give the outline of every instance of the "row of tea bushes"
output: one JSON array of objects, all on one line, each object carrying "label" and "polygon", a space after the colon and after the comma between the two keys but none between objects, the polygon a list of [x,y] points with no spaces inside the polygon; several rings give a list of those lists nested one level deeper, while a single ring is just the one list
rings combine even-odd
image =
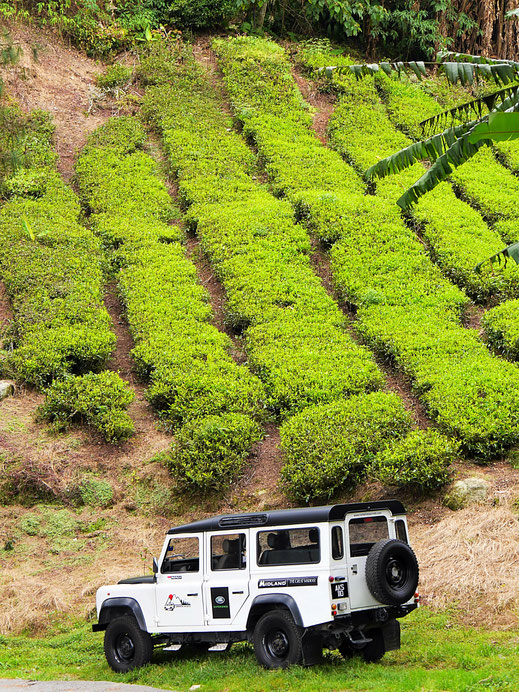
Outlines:
[{"label": "row of tea bushes", "polygon": [[[236,331],[244,330],[249,365],[265,383],[270,410],[283,417],[312,404],[327,402],[382,386],[383,377],[368,350],[355,344],[344,328],[344,317],[335,302],[327,294],[312,269],[309,258],[310,244],[305,230],[294,222],[292,206],[273,197],[257,180],[254,157],[239,135],[232,130],[232,120],[223,112],[221,101],[210,80],[197,65],[186,47],[173,70],[174,58],[159,45],[148,60],[141,63],[141,72],[148,82],[159,82],[147,88],[144,103],[144,113],[161,134],[172,167],[177,172],[180,196],[189,207],[187,216],[227,293],[227,320]],[[164,75],[157,67],[161,61],[170,65]]]},{"label": "row of tea bushes", "polygon": [[519,300],[509,300],[487,311],[482,317],[481,324],[489,342],[496,351],[503,354],[507,357],[514,360],[519,360]]},{"label": "row of tea bushes", "polygon": [[[354,451],[361,456],[363,447],[371,451],[370,430],[378,424],[379,441],[404,434],[409,422],[401,401],[393,395],[363,393],[383,385],[383,377],[366,349],[355,344],[344,329],[344,317],[313,272],[309,260],[310,244],[305,230],[294,222],[291,204],[273,197],[258,180],[255,159],[241,137],[233,131],[231,119],[225,113],[213,83],[196,64],[186,48],[175,62],[162,46],[156,46],[150,59],[141,63],[141,73],[149,84],[143,110],[161,134],[173,169],[177,172],[180,195],[188,209],[187,218],[199,235],[202,244],[227,292],[227,319],[235,329],[244,331],[249,364],[265,383],[270,408],[298,428],[300,439],[306,439],[306,417],[334,415],[350,396],[362,403],[352,424],[326,427],[321,432],[323,442],[348,451],[335,462],[345,461],[340,479],[328,475],[326,469],[316,470],[319,480],[304,482],[305,469],[287,465],[284,471],[288,491],[299,500],[327,498],[339,487],[345,487],[359,472],[347,463]],[[181,438],[177,446],[184,464],[191,464],[190,474],[201,483],[205,473],[208,451],[197,444],[188,449]],[[314,171],[311,164],[315,154],[315,143],[310,137],[293,174],[304,186]],[[345,184],[342,163],[329,151],[329,167],[325,162],[320,173],[336,186]],[[348,443],[355,423],[359,423],[355,446]],[[310,437],[306,442],[305,459],[314,441]],[[405,423],[394,423],[395,417]]]},{"label": "row of tea bushes", "polygon": [[78,224],[80,206],[72,190],[67,187],[54,167],[55,157],[52,146],[53,127],[49,115],[37,113],[27,146],[37,153],[29,158],[31,166],[19,168],[5,183],[4,192],[9,198],[0,210],[0,272],[10,298],[14,315],[10,333],[12,349],[8,352],[5,366],[18,380],[40,388],[69,373],[80,373],[101,369],[115,346],[115,337],[110,328],[110,318],[103,305],[103,259],[99,243],[91,231]]},{"label": "row of tea bushes", "polygon": [[[391,200],[357,194],[341,187],[295,193],[294,187],[287,183],[287,194],[316,234],[328,240],[337,240],[332,249],[332,265],[335,283],[343,296],[358,307],[356,326],[369,343],[392,358],[411,379],[417,391],[442,430],[460,441],[463,451],[488,459],[519,439],[519,373],[513,365],[491,355],[474,333],[459,325],[458,312],[468,299],[441,276],[418,243],[410,239],[409,232]],[[240,38],[215,44],[231,99],[245,130],[252,136],[274,180],[289,180],[297,156],[292,145],[294,131],[309,127],[302,119],[305,113],[292,117],[296,104],[285,97],[290,65],[283,49],[271,42],[254,38]],[[364,141],[357,131],[354,144],[356,154]],[[372,143],[369,139],[364,156],[370,156]],[[284,92],[276,93],[275,84],[283,83]],[[345,175],[351,175],[351,167],[344,163]],[[272,118],[277,118],[277,128],[272,127]],[[316,146],[314,154],[318,158],[320,149]],[[267,139],[269,143],[268,151],[263,145]],[[283,79],[271,75],[285,74]],[[269,136],[276,129],[276,138]]]},{"label": "row of tea bushes", "polygon": [[9,199],[0,211],[0,273],[10,297],[14,315],[10,330],[11,350],[7,353],[6,368],[18,379],[30,385],[46,389],[46,399],[38,415],[61,429],[71,423],[82,422],[94,427],[110,442],[124,441],[135,431],[127,410],[134,394],[116,373],[101,370],[114,349],[115,341],[109,316],[103,304],[103,280],[104,258],[99,242],[89,230],[79,224],[80,207],[77,198],[55,170],[56,156],[52,146],[53,124],[46,113],[35,113],[28,119],[26,135],[26,153],[22,167],[4,181],[3,192]]},{"label": "row of tea bushes", "polygon": [[[493,226],[503,240],[509,243],[515,242],[519,238],[517,202],[519,198],[519,179],[497,161],[491,148],[483,147],[466,163],[452,171],[452,178],[457,184],[463,197],[480,210],[483,215]],[[409,132],[414,139],[424,137],[418,122],[443,112],[443,108],[433,97],[424,91],[424,85],[411,83],[406,77],[404,81],[385,75],[377,75],[377,80],[392,121],[398,126]],[[454,91],[450,105],[454,106],[459,101]],[[451,125],[448,119],[444,122],[444,127]]]},{"label": "row of tea bushes", "polygon": [[[198,283],[195,265],[186,257],[181,229],[167,223],[172,217],[172,203],[164,183],[158,175],[155,161],[141,149],[147,134],[137,119],[126,116],[111,119],[91,136],[77,163],[76,174],[82,200],[90,213],[90,223],[111,253],[113,262],[119,269],[117,277],[135,347],[132,351],[139,373],[151,382],[146,396],[160,413],[176,430],[177,440],[167,460],[181,482],[202,492],[227,485],[239,472],[253,445],[261,436],[261,429],[256,420],[262,417],[265,395],[260,381],[245,367],[236,364],[230,356],[231,340],[211,324],[212,312],[207,291]],[[212,450],[217,441],[218,450],[205,464],[204,473],[194,474],[188,452],[205,446]],[[229,431],[230,420],[232,433],[222,437],[222,431]]]},{"label": "row of tea bushes", "polygon": [[[445,181],[421,198],[410,211],[411,218],[416,222],[428,245],[435,260],[449,278],[465,289],[476,301],[485,301],[499,297],[514,297],[519,292],[519,271],[510,265],[505,271],[494,273],[487,267],[480,273],[473,272],[475,265],[502,249],[503,243],[501,236],[487,225],[479,212],[463,201],[457,198],[450,184]],[[380,100],[373,79],[367,78],[358,81],[347,75],[338,75],[336,79],[343,94],[329,122],[329,135],[332,146],[360,169],[364,171],[377,161],[411,144],[411,140],[394,126]],[[424,171],[422,164],[418,163],[400,173],[376,181],[377,194],[395,202],[404,191],[420,178]],[[494,160],[494,165],[506,176],[513,177]]]}]

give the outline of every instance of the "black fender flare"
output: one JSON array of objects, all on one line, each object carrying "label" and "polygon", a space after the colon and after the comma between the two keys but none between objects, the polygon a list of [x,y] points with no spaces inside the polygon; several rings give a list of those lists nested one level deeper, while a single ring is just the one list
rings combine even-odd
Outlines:
[{"label": "black fender flare", "polygon": [[103,602],[99,613],[98,624],[93,626],[93,631],[101,631],[106,629],[111,619],[111,609],[129,609],[134,616],[141,630],[147,631],[146,623],[144,617],[141,607],[137,601],[133,598],[127,597],[113,597],[107,599]]},{"label": "black fender flare", "polygon": [[256,596],[253,601],[250,608],[247,624],[247,629],[249,629],[251,624],[253,614],[255,609],[267,610],[269,606],[277,607],[282,606],[288,609],[292,616],[296,625],[303,627],[303,622],[298,605],[293,597],[287,594],[277,594],[264,594]]}]

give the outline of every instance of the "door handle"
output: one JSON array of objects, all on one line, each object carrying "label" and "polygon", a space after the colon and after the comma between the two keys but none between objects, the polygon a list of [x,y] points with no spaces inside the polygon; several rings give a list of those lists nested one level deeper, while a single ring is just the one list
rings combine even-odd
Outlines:
[{"label": "door handle", "polygon": [[190,597],[194,597],[198,596],[198,593],[188,593],[187,596]]},{"label": "door handle", "polygon": [[232,594],[242,594],[245,592],[242,590],[240,591],[233,591]]},{"label": "door handle", "polygon": [[351,570],[353,574],[357,574],[358,573],[358,569],[357,564],[355,564],[351,566]]}]

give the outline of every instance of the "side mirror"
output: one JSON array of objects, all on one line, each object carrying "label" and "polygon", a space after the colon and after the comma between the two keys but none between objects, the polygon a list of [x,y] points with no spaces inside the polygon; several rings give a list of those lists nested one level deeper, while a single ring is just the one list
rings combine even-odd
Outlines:
[{"label": "side mirror", "polygon": [[153,560],[153,564],[152,566],[154,575],[155,574],[157,574],[159,570],[158,566],[158,562],[156,557],[154,557]]}]

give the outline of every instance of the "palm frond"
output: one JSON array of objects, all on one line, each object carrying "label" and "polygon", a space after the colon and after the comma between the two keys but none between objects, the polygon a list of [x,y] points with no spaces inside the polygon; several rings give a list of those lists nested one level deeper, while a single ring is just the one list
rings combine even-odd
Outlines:
[{"label": "palm frond", "polygon": [[454,107],[420,122],[420,125],[424,131],[429,131],[445,124],[448,120],[452,121],[457,118],[461,118],[469,116],[473,114],[478,118],[483,118],[484,106],[490,111],[510,108],[515,104],[519,104],[519,84],[511,87],[506,87],[486,96],[480,97]]},{"label": "palm frond", "polygon": [[413,143],[399,151],[381,160],[369,168],[365,175],[369,180],[377,177],[382,178],[401,171],[419,161],[425,159],[434,161],[443,155],[454,145],[457,140],[479,124],[480,120],[476,120],[471,122],[448,128],[444,132],[433,135],[426,139]]},{"label": "palm frond", "polygon": [[397,200],[397,204],[404,210],[409,208],[418,201],[418,199],[432,189],[439,183],[447,179],[452,172],[453,168],[457,167],[471,158],[481,147],[488,143],[483,139],[474,143],[470,141],[470,137],[475,128],[472,128],[460,137],[440,156],[436,159],[431,167],[425,171],[424,175],[415,183]]},{"label": "palm frond", "polygon": [[491,266],[495,264],[500,265],[503,261],[505,268],[507,263],[508,259],[512,259],[517,264],[519,264],[519,243],[514,243],[476,265],[474,269],[477,273],[481,273],[481,267],[489,262]]}]

